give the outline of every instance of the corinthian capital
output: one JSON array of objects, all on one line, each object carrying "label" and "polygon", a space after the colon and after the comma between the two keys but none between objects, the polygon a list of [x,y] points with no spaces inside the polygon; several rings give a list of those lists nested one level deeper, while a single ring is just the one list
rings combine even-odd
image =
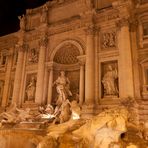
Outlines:
[{"label": "corinthian capital", "polygon": [[124,26],[129,26],[130,22],[129,23],[129,19],[123,18],[119,20],[116,22],[117,29],[118,28],[119,29],[123,27]]},{"label": "corinthian capital", "polygon": [[40,39],[39,44],[41,46],[42,46],[46,47],[48,42],[48,40],[47,36],[44,36]]},{"label": "corinthian capital", "polygon": [[23,52],[28,49],[28,45],[27,44],[23,44],[17,43],[15,46],[15,47],[17,51],[22,51]]},{"label": "corinthian capital", "polygon": [[86,34],[89,35],[93,35],[97,34],[99,29],[94,25],[89,25],[85,30]]}]

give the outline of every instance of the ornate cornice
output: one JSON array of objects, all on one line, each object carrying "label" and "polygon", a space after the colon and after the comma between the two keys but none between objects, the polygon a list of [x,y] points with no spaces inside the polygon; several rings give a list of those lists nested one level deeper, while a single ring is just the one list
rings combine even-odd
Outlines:
[{"label": "ornate cornice", "polygon": [[43,34],[39,31],[35,30],[33,31],[27,32],[25,36],[25,40],[24,38],[25,42],[30,42],[35,40],[39,40],[42,35]]},{"label": "ornate cornice", "polygon": [[8,49],[12,47],[14,47],[14,46],[18,41],[18,37],[13,35],[7,35],[9,36],[0,37],[0,50],[3,49]]},{"label": "ornate cornice", "polygon": [[79,0],[60,0],[56,1],[48,1],[48,3],[47,4],[50,9],[61,7],[63,7],[63,6],[77,1]]},{"label": "ornate cornice", "polygon": [[63,21],[62,23],[62,21],[58,24],[59,23],[49,25],[48,34],[48,35],[52,35],[64,32],[73,30],[78,29],[85,26],[85,23],[81,21],[83,20],[77,19],[69,19],[69,21]]},{"label": "ornate cornice", "polygon": [[115,9],[111,7],[109,8],[108,8],[101,10],[96,10],[96,17],[95,15],[96,18],[95,23],[102,23],[108,21],[113,21],[117,19],[119,19],[119,14],[118,10]]}]

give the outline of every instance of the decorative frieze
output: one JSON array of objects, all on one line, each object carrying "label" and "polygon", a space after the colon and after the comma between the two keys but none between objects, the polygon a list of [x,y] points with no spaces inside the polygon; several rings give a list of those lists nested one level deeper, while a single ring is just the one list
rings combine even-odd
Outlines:
[{"label": "decorative frieze", "polygon": [[117,10],[113,9],[106,8],[104,12],[104,8],[103,10],[97,10],[95,22],[98,23],[102,23],[108,21],[113,21],[117,19],[119,19],[119,14]]}]

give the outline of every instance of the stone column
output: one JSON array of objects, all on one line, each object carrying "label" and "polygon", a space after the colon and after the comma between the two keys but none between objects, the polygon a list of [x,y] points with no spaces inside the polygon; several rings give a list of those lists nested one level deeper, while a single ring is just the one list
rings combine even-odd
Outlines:
[{"label": "stone column", "polygon": [[9,54],[8,57],[7,65],[6,69],[5,80],[3,93],[2,100],[2,107],[5,107],[7,105],[9,97],[10,82],[11,80],[11,74],[13,59],[13,48],[11,48],[8,54]]},{"label": "stone column", "polygon": [[47,97],[48,93],[47,95],[48,89],[48,80],[49,82],[48,78],[49,80],[48,75],[48,70],[46,66],[44,80],[44,84],[43,97],[42,103],[44,106],[47,102]]},{"label": "stone column", "polygon": [[132,21],[130,25],[131,37],[131,45],[133,53],[132,56],[133,58],[134,56],[133,61],[133,70],[134,86],[135,98],[138,99],[141,97],[141,93],[140,89],[141,91],[140,84],[140,76],[139,69],[138,56],[139,58],[138,53],[138,49],[137,40],[137,36],[138,22],[136,21]]},{"label": "stone column", "polygon": [[38,67],[37,78],[36,91],[35,98],[35,102],[40,105],[41,105],[43,97],[43,90],[44,86],[43,88],[44,82],[45,68],[45,64],[46,52],[47,40],[46,36],[44,37],[42,37],[44,38],[40,40],[40,47],[39,56]]},{"label": "stone column", "polygon": [[134,96],[133,76],[132,56],[132,55],[130,39],[131,40],[130,36],[129,27],[129,25],[128,20],[124,19],[123,19],[119,21],[119,26],[117,27],[121,27],[118,29],[120,29],[118,33],[118,40],[119,58],[119,94],[120,98],[124,98],[129,96],[132,97]]},{"label": "stone column", "polygon": [[53,67],[51,67],[49,73],[49,77],[48,90],[48,99],[47,103],[50,104],[51,104],[52,100],[52,92],[53,86],[52,88],[53,84]]},{"label": "stone column", "polygon": [[95,28],[93,25],[89,27],[86,30],[87,37],[86,38],[86,57],[85,74],[85,104],[90,106],[94,105],[95,97],[95,55],[94,38]]},{"label": "stone column", "polygon": [[14,85],[13,93],[12,98],[12,102],[18,103],[20,90],[21,86],[22,72],[23,67],[22,64],[23,66],[24,56],[24,52],[26,47],[23,45],[16,45],[16,47],[18,50],[18,58],[16,68],[15,74]]},{"label": "stone column", "polygon": [[143,48],[143,26],[141,21],[140,20],[138,25],[139,35],[139,44],[140,48]]},{"label": "stone column", "polygon": [[85,72],[84,63],[80,63],[80,76],[79,89],[79,104],[82,105],[84,101],[84,97],[85,87],[85,83],[84,85],[85,81],[84,83],[85,76]]},{"label": "stone column", "polygon": [[100,102],[99,97],[99,65],[98,54],[99,42],[98,38],[99,32],[98,34],[98,30],[97,28],[95,35],[95,103],[98,104]]}]

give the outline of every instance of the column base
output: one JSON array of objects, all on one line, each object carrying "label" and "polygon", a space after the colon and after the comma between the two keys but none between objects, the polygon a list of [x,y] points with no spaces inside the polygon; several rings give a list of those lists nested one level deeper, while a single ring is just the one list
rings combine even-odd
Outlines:
[{"label": "column base", "polygon": [[26,108],[30,108],[32,113],[37,113],[38,111],[38,107],[40,106],[36,103],[32,101],[26,101],[26,102],[22,104],[22,108],[25,109]]},{"label": "column base", "polygon": [[81,118],[85,119],[89,119],[93,117],[95,114],[95,105],[88,105],[84,104],[82,107]]}]

